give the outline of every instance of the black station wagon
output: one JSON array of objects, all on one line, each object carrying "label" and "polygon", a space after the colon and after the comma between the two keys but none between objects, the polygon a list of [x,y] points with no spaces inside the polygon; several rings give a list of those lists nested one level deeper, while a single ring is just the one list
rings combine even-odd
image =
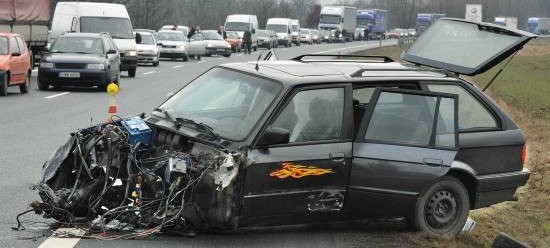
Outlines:
[{"label": "black station wagon", "polygon": [[[266,61],[226,64],[215,67],[191,82],[143,120],[151,130],[151,140],[137,156],[141,156],[139,170],[128,169],[127,182],[132,190],[135,181],[131,175],[150,168],[159,169],[162,156],[171,157],[169,171],[187,174],[174,188],[185,186],[183,202],[166,203],[166,208],[181,205],[182,211],[172,214],[177,217],[167,220],[194,227],[225,229],[243,226],[317,222],[377,216],[404,217],[420,230],[431,233],[455,235],[461,231],[471,210],[515,199],[515,190],[526,183],[530,174],[524,167],[525,143],[521,130],[486,94],[458,75],[474,75],[484,72],[516,52],[534,36],[526,33],[488,24],[473,23],[455,19],[443,19],[428,29],[402,57],[413,64],[395,63],[386,57],[367,56],[360,59],[343,55],[304,55],[289,61]],[[44,183],[55,191],[63,189],[62,177],[45,173]],[[172,183],[168,183],[171,192],[165,192],[168,187],[157,187],[156,191],[173,198]],[[183,157],[187,170],[175,169],[178,163],[174,159]],[[144,175],[138,181],[143,191],[148,186]],[[97,200],[105,202],[95,205],[109,208],[109,200]],[[174,181],[173,173],[160,179]],[[45,166],[45,171],[54,166],[51,159]],[[90,181],[86,175],[78,180]],[[74,184],[68,183],[63,187],[72,188]],[[66,210],[78,213],[75,207]]]}]

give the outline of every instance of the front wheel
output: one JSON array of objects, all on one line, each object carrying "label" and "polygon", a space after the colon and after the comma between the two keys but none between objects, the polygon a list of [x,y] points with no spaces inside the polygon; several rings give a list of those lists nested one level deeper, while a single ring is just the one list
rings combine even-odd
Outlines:
[{"label": "front wheel", "polygon": [[230,57],[231,55],[231,53],[227,53],[229,54],[223,54],[224,57]]},{"label": "front wheel", "polygon": [[38,88],[39,90],[44,91],[49,89],[49,84],[38,79],[38,84],[37,82]]},{"label": "front wheel", "polygon": [[129,69],[128,72],[129,77],[135,77],[136,73],[136,68],[131,68],[133,69]]},{"label": "front wheel", "polygon": [[431,186],[417,201],[414,222],[415,227],[420,231],[432,234],[455,236],[461,231],[467,220],[470,206],[468,192],[462,183],[454,177],[446,176]]},{"label": "front wheel", "polygon": [[0,83],[0,96],[5,96],[7,95],[8,85],[8,76],[9,75],[5,74],[2,76],[1,74]]}]

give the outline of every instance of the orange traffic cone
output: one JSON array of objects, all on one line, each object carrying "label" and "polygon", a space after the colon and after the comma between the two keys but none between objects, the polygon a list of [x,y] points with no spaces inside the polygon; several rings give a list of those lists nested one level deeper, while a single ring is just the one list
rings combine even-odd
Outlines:
[{"label": "orange traffic cone", "polygon": [[109,104],[108,109],[108,116],[107,123],[111,123],[113,121],[113,117],[117,116],[118,114],[115,98],[115,97],[118,93],[119,89],[117,85],[114,83],[110,83],[107,87],[107,92],[110,96]]}]

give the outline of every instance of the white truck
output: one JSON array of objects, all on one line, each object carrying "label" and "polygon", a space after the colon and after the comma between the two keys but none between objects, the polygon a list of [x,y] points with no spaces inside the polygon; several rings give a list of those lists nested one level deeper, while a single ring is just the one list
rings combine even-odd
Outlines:
[{"label": "white truck", "polygon": [[52,21],[50,34],[48,39],[50,44],[60,35],[67,32],[104,33],[109,33],[115,42],[120,53],[121,59],[120,71],[128,71],[129,77],[135,77],[137,68],[137,47],[136,40],[139,44],[142,36],[138,35],[134,35],[131,21],[128,13],[124,5],[120,4],[84,2],[58,2],[56,6]]},{"label": "white truck", "polygon": [[230,15],[226,17],[226,19],[224,27],[225,31],[236,31],[240,39],[242,39],[245,31],[250,31],[252,39],[252,49],[257,52],[257,37],[256,32],[258,29],[258,21],[256,15],[238,14],[233,14],[235,15]]},{"label": "white truck", "polygon": [[550,18],[533,17],[529,17],[528,20],[527,26],[529,32],[539,35],[549,35],[550,33]]},{"label": "white truck", "polygon": [[518,21],[516,17],[495,17],[495,21],[494,22],[495,24],[503,26],[507,28],[513,29],[517,29],[518,25]]},{"label": "white truck", "polygon": [[319,29],[326,30],[339,30],[342,35],[346,41],[351,41],[355,39],[356,18],[357,10],[355,7],[343,6],[323,6],[320,13],[319,24]]},{"label": "white truck", "polygon": [[266,29],[269,30],[274,30],[277,36],[277,41],[278,45],[283,45],[287,47],[291,46],[292,41],[291,26],[291,19],[287,18],[270,18],[267,20]]},{"label": "white truck", "polygon": [[300,33],[299,35],[300,27],[300,23],[298,19],[292,19],[291,22],[291,27],[292,43],[297,44],[295,45],[300,46],[301,42],[300,41]]}]

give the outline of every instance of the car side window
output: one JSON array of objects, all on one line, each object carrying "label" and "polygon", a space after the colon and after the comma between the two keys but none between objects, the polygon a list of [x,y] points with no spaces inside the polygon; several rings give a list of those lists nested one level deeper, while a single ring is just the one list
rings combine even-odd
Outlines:
[{"label": "car side window", "polygon": [[116,44],[112,39],[112,38],[109,37],[106,39],[109,45],[109,47],[110,47],[115,50],[118,50]]},{"label": "car side window", "polygon": [[430,91],[456,94],[459,96],[458,101],[458,112],[459,130],[465,130],[477,128],[496,128],[498,125],[495,118],[484,105],[469,92],[459,85],[439,84],[428,84],[427,86]]},{"label": "car side window", "polygon": [[15,37],[10,37],[10,45],[11,53],[20,53],[20,50],[16,40]]},{"label": "car side window", "polygon": [[[446,147],[453,148],[456,146],[455,133],[455,99],[433,96],[420,95],[396,92],[381,92],[369,121],[366,133],[364,138],[368,140],[409,145]],[[401,101],[396,101],[396,99],[401,99]]]},{"label": "car side window", "polygon": [[273,123],[272,127],[280,128],[288,130],[290,134],[289,143],[316,141],[331,140],[340,139],[342,130],[344,111],[344,88],[339,88],[317,89],[301,91],[294,95],[293,99],[288,103]]},{"label": "car side window", "polygon": [[25,44],[21,37],[16,37],[16,40],[18,44],[19,50],[20,48],[20,53],[24,53],[26,50]]}]

